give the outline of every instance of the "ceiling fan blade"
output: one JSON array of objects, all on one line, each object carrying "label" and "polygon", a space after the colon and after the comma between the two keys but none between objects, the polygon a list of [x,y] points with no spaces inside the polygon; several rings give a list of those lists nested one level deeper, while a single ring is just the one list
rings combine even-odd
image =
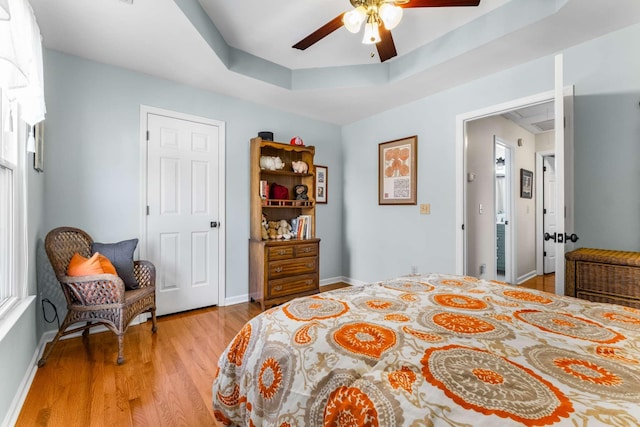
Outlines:
[{"label": "ceiling fan blade", "polygon": [[344,13],[338,16],[309,35],[291,47],[297,49],[304,50],[316,43],[344,25],[342,20]]},{"label": "ceiling fan blade", "polygon": [[382,25],[380,25],[379,30],[381,41],[376,44],[377,51],[381,62],[385,62],[387,60],[397,56],[397,52],[395,46],[391,32]]},{"label": "ceiling fan blade", "polygon": [[402,4],[401,7],[406,8],[436,7],[446,7],[469,6],[478,6],[481,0],[411,0],[406,4]]}]

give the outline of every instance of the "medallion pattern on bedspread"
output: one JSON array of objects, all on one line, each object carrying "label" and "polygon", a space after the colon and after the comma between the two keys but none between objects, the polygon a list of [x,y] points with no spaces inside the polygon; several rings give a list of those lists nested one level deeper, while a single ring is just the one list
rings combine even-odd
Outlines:
[{"label": "medallion pattern on bedspread", "polygon": [[559,421],[561,417],[567,417],[573,410],[571,403],[557,388],[529,369],[481,349],[452,345],[444,347],[427,349],[421,361],[423,368],[423,374],[426,380],[440,389],[457,404],[466,409],[470,409],[486,415],[496,415],[502,418],[508,418],[529,426],[544,425]]},{"label": "medallion pattern on bedspread", "polygon": [[213,385],[213,412],[222,425],[291,427],[324,426],[434,427],[489,426],[639,426],[640,412],[640,310],[595,303],[463,276],[431,274],[412,276],[300,298],[262,313],[246,324],[221,355]]}]

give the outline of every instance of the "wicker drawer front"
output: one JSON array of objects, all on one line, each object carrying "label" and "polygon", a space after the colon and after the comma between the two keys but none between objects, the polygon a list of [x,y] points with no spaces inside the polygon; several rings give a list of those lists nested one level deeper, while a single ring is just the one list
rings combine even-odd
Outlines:
[{"label": "wicker drawer front", "polygon": [[294,247],[290,246],[280,246],[276,247],[267,247],[267,260],[273,260],[290,259],[294,257]]},{"label": "wicker drawer front", "polygon": [[587,292],[578,291],[576,296],[579,298],[584,299],[589,301],[605,303],[617,304],[635,308],[640,310],[640,300],[634,300],[627,298],[619,298],[612,296]]},{"label": "wicker drawer front", "polygon": [[317,288],[317,275],[313,274],[309,275],[297,276],[293,278],[286,278],[274,280],[270,280],[268,284],[268,294],[269,298],[279,297],[313,290]]},{"label": "wicker drawer front", "polygon": [[302,274],[317,272],[317,257],[309,257],[307,258],[303,258],[270,262],[268,265],[268,275],[270,279]]},{"label": "wicker drawer front", "polygon": [[295,256],[298,257],[302,257],[317,256],[318,254],[318,244],[314,243],[310,243],[312,244],[304,244],[296,245],[295,248]]},{"label": "wicker drawer front", "polygon": [[585,262],[576,262],[576,290],[578,294],[581,291],[590,291],[606,293],[610,295],[615,295],[640,299],[640,269],[636,267],[613,265]]}]

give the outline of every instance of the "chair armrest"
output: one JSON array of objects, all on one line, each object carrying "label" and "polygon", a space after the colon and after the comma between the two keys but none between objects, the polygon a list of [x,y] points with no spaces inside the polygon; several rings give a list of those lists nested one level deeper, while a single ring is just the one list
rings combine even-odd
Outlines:
[{"label": "chair armrest", "polygon": [[99,274],[101,275],[79,276],[64,276],[60,282],[70,302],[85,305],[122,304],[125,300],[125,286],[123,282],[117,275],[107,274]]},{"label": "chair armrest", "polygon": [[156,270],[154,264],[149,261],[143,260],[134,261],[134,274],[138,282],[140,288],[151,287],[155,288]]}]

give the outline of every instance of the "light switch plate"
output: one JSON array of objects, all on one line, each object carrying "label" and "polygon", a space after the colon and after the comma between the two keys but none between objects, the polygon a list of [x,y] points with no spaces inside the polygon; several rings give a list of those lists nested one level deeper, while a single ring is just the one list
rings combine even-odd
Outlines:
[{"label": "light switch plate", "polygon": [[424,214],[429,215],[430,213],[430,204],[420,204],[420,214]]}]

